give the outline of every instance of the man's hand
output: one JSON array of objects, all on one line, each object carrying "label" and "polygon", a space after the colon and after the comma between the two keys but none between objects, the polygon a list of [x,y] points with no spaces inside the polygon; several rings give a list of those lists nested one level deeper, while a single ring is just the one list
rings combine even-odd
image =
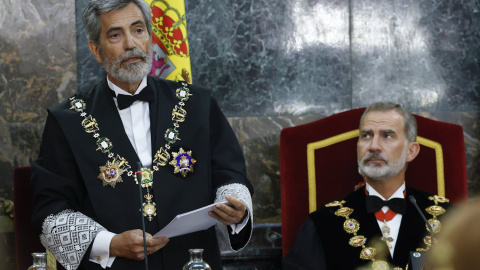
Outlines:
[{"label": "man's hand", "polygon": [[[139,260],[143,260],[145,257],[144,251],[143,234],[142,230],[138,229],[124,232],[120,234],[115,235],[112,239],[110,246],[110,257],[123,257],[131,259]],[[147,252],[149,255],[164,247],[168,243],[169,239],[165,237],[153,238],[151,234],[147,233],[145,235],[146,240]]]},{"label": "man's hand", "polygon": [[218,220],[222,223],[226,225],[236,224],[240,222],[244,216],[246,212],[246,205],[242,201],[238,200],[236,196],[232,195],[231,197],[230,195],[225,197],[229,204],[218,203],[213,207],[213,211],[209,212],[210,216]]}]

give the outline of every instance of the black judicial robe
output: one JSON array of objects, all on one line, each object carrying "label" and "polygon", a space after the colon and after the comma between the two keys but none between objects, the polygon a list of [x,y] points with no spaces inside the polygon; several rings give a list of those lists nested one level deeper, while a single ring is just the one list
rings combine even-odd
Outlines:
[{"label": "black judicial robe", "polygon": [[[354,236],[343,229],[343,224],[346,219],[335,215],[335,211],[340,207],[323,207],[310,214],[308,219],[300,229],[294,245],[283,260],[283,270],[298,269],[307,269],[352,270],[372,263],[369,261],[360,258],[361,247],[353,247],[349,245],[349,239]],[[388,257],[383,259],[393,266],[397,266],[404,269],[409,261],[410,253],[420,247],[425,249],[423,238],[429,233],[423,220],[413,204],[407,201],[406,213],[403,215],[395,248],[393,259],[384,243],[384,253]],[[382,235],[374,214],[366,212],[366,201],[365,186],[343,198],[346,202],[343,206],[355,209],[349,217],[357,220],[361,226],[357,234],[367,237],[366,247],[373,247],[372,241],[381,239]],[[416,199],[417,203],[428,220],[433,217],[424,210],[435,203],[427,198],[433,195],[407,186],[406,198],[413,194]],[[442,207],[447,208],[449,204],[439,203]],[[383,260],[376,255],[375,259]]]},{"label": "black judicial robe", "polygon": [[[50,108],[43,136],[40,157],[32,166],[33,172],[31,182],[34,193],[32,221],[39,235],[45,218],[66,209],[82,212],[113,233],[120,233],[129,230],[142,228],[140,206],[139,189],[132,177],[127,176],[126,172],[122,174],[123,181],[114,187],[104,186],[98,176],[100,172],[99,167],[106,164],[108,156],[100,151],[96,151],[97,147],[93,133],[86,133],[81,124],[82,118],[78,112],[70,109],[70,100]],[[145,220],[147,232],[153,235],[170,222],[176,215],[214,203],[216,188],[227,184],[238,183],[245,185],[253,195],[253,187],[247,178],[243,154],[231,127],[215,101],[206,89],[189,85],[188,87],[193,95],[185,103],[186,119],[178,128],[180,140],[172,145],[172,151],[177,152],[180,146],[186,151],[190,150],[196,162],[193,173],[184,178],[179,174],[174,174],[172,166],[159,167],[159,171],[154,173],[153,192],[158,215],[151,221]],[[125,132],[105,77],[105,79],[87,91],[78,93],[77,98],[83,99],[86,104],[86,113],[92,115],[98,122],[100,136],[110,139],[113,145],[112,152],[125,158],[134,170],[139,159]],[[150,269],[180,269],[189,259],[189,248],[204,248],[204,261],[209,263],[213,269],[221,269],[220,255],[214,226],[208,230],[172,238],[164,248],[149,256]],[[182,86],[178,83],[148,76],[146,86],[154,89],[155,101],[150,103],[152,146],[153,155],[166,144],[164,137],[166,129],[173,128],[172,110],[179,102],[174,91]],[[122,258],[116,258],[111,269],[144,269],[144,262]],[[248,242],[251,231],[250,221],[240,234],[230,237],[233,249],[240,249]],[[100,265],[88,261],[89,249],[83,259],[79,269],[102,269]]]}]

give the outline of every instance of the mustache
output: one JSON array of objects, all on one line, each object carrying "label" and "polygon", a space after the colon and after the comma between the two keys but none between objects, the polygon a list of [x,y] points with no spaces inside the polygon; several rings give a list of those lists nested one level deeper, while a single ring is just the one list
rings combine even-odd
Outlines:
[{"label": "mustache", "polygon": [[145,52],[138,48],[134,48],[130,50],[125,52],[121,55],[119,57],[117,61],[117,63],[120,63],[128,59],[129,58],[137,56],[142,58],[143,61],[145,61],[148,55]]},{"label": "mustache", "polygon": [[382,155],[375,153],[370,153],[368,154],[362,158],[362,163],[364,163],[368,160],[371,159],[378,159],[383,161],[387,163],[388,165],[388,161],[389,162],[387,158],[382,156]]}]

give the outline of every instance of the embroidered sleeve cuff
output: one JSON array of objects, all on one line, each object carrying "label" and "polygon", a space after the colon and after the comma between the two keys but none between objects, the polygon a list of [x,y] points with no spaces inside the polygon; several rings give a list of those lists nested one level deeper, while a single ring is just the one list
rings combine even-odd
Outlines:
[{"label": "embroidered sleeve cuff", "polygon": [[216,196],[215,201],[216,203],[224,201],[226,196],[229,195],[234,195],[245,204],[250,215],[251,217],[253,213],[252,206],[252,201],[250,193],[248,189],[245,185],[236,183],[232,184],[230,184],[219,187],[216,192]]},{"label": "embroidered sleeve cuff", "polygon": [[[220,202],[225,200],[225,196],[230,195],[234,195],[246,205],[247,209],[248,215],[242,222],[238,224],[234,224],[230,225],[232,230],[232,234],[237,234],[245,228],[248,223],[249,218],[252,222],[250,223],[253,224],[253,214],[252,201],[250,193],[248,189],[245,185],[237,183],[225,185],[218,188],[216,194],[215,202]],[[229,247],[233,250],[232,244],[228,236],[227,227],[223,225],[224,230],[221,230],[222,234],[226,234],[226,241],[228,241]],[[247,240],[244,244],[248,243],[251,237],[252,229],[253,228],[249,227],[250,232]],[[236,250],[237,251],[243,248],[244,246]]]},{"label": "embroidered sleeve cuff", "polygon": [[99,232],[95,238],[93,242],[92,247],[90,254],[89,260],[96,263],[100,264],[101,268],[111,267],[116,257],[110,257],[109,252],[110,244],[112,239],[115,234],[105,230]]},{"label": "embroidered sleeve cuff", "polygon": [[40,241],[54,256],[59,263],[67,270],[74,270],[78,268],[88,248],[99,232],[105,230],[105,228],[90,218],[79,212],[75,212],[67,209],[55,215],[51,215],[46,218],[42,226],[42,233],[40,236]]}]

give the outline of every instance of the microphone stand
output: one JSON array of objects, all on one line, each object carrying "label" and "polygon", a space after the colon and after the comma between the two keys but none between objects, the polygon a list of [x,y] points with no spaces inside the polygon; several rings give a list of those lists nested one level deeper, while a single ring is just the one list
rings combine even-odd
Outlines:
[{"label": "microphone stand", "polygon": [[[137,167],[136,176],[139,188],[140,204],[141,208],[139,209],[142,210],[143,205],[143,201],[142,196],[143,198],[141,182],[142,177],[141,170],[141,163],[139,162],[137,162]],[[146,270],[150,269],[149,268],[148,263],[148,258],[146,242],[145,223],[143,215],[143,211],[140,211],[141,213],[142,226],[143,236],[144,249],[145,257],[145,266]]]},{"label": "microphone stand", "polygon": [[[426,257],[422,254],[427,254],[423,251],[417,252],[411,251],[410,258],[410,259],[412,266],[412,270],[424,269],[425,262],[424,261],[424,257]],[[434,242],[434,234],[433,229],[431,225],[428,221],[425,216],[421,211],[418,205],[414,196],[410,194],[409,199],[412,204],[413,204],[420,215],[429,229],[430,230],[431,238],[431,246],[433,246]]]},{"label": "microphone stand", "polygon": [[409,198],[410,202],[415,206],[418,212],[423,219],[426,224],[428,227],[430,231],[431,237],[431,244],[433,247],[434,241],[434,234],[433,229],[431,225],[428,221],[424,215],[421,211],[418,205],[414,196],[412,195],[410,195]]}]

